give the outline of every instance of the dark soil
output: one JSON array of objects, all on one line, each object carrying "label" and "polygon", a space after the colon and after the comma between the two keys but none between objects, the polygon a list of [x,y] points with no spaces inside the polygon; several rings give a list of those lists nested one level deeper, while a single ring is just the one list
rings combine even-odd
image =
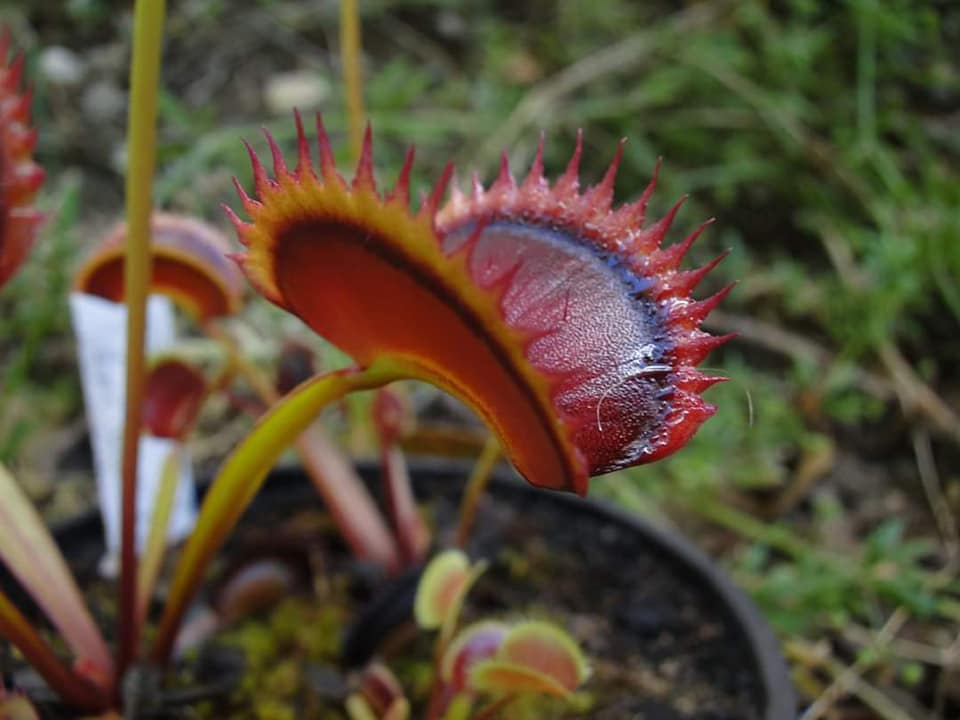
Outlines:
[{"label": "dark soil", "polygon": [[[545,618],[569,630],[582,644],[593,668],[584,708],[553,710],[549,717],[654,720],[705,720],[762,718],[766,701],[747,641],[713,591],[687,567],[680,566],[628,526],[618,524],[598,513],[577,512],[567,498],[508,484],[500,484],[483,502],[470,550],[472,557],[485,557],[492,563],[469,596],[464,619],[532,617]],[[307,525],[302,520],[312,502],[312,488],[277,477],[249,518],[262,537],[283,535],[275,528]],[[417,480],[421,497],[431,497],[430,513],[439,528],[453,527],[462,478],[421,473]],[[406,615],[412,599],[410,579],[399,580],[399,592],[381,588],[368,593],[369,601],[381,604],[372,615],[360,616],[374,635],[387,639],[383,629]],[[336,555],[328,537],[325,555],[331,571],[346,573],[346,584],[361,601],[373,582],[368,569]],[[395,631],[385,660],[402,676],[411,667],[410,652],[421,652],[413,666],[429,662],[429,638],[397,646]]]},{"label": "dark soil", "polygon": [[[481,522],[486,536],[478,554],[493,558],[491,569],[472,595],[472,608],[484,614],[515,614],[528,607],[572,631],[592,660],[595,672],[590,688],[597,701],[588,718],[686,719],[761,718],[764,699],[742,635],[724,615],[715,598],[679,567],[640,540],[635,530],[594,517],[561,510],[536,495],[487,502]],[[512,560],[520,558],[521,570],[515,570]]]}]

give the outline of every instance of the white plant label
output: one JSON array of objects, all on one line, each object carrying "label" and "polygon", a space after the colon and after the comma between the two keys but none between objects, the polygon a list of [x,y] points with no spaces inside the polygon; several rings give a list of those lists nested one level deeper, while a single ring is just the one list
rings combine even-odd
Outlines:
[{"label": "white plant label", "polygon": [[[95,474],[108,554],[104,565],[108,568],[119,553],[120,539],[122,429],[125,409],[125,365],[127,312],[125,306],[96,296],[75,292],[70,295],[71,316],[76,337],[83,392],[93,453]],[[138,553],[144,548],[163,466],[176,442],[145,435],[140,440],[138,460],[137,534]],[[196,502],[192,464],[188,452],[183,452],[183,461],[174,505],[168,529],[168,541],[175,542],[189,535],[195,522]],[[147,354],[152,354],[171,346],[175,339],[174,313],[169,299],[161,296],[150,296],[147,306]]]}]

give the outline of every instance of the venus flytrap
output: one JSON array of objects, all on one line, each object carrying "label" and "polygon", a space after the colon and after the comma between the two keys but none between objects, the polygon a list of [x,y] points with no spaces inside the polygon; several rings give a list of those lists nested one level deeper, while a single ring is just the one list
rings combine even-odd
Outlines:
[{"label": "venus flytrap", "polygon": [[[690,292],[714,265],[680,271],[679,264],[701,229],[675,245],[662,245],[679,204],[664,218],[647,226],[646,209],[656,178],[636,201],[614,208],[611,200],[622,144],[602,181],[582,191],[579,178],[580,139],[566,170],[552,183],[543,168],[543,139],[526,178],[514,180],[505,155],[498,178],[487,188],[475,177],[467,194],[460,190],[449,167],[415,210],[410,207],[412,148],[390,192],[380,192],[375,181],[371,132],[360,133],[357,5],[344,2],[344,48],[358,161],[351,181],[341,175],[319,116],[314,147],[296,113],[296,163],[291,167],[269,133],[270,171],[250,147],[255,188],[249,194],[237,183],[242,215],[226,210],[245,249],[233,258],[256,291],[351,356],[357,365],[313,376],[280,397],[216,321],[239,306],[240,286],[221,243],[185,241],[184,220],[152,215],[151,195],[156,139],[156,104],[164,7],[162,0],[137,1],[132,65],[126,229],[87,263],[77,283],[87,290],[128,304],[127,384],[122,463],[122,531],[117,654],[114,661],[39,517],[28,509],[10,475],[0,469],[0,512],[10,516],[0,531],[0,556],[33,596],[52,595],[42,608],[66,640],[75,660],[67,665],[10,601],[0,593],[0,632],[13,642],[67,704],[92,713],[124,708],[123,683],[134,664],[167,664],[183,618],[216,555],[281,454],[296,441],[326,501],[358,555],[367,551],[391,570],[422,557],[425,544],[396,451],[397,429],[381,401],[380,438],[385,449],[396,539],[344,463],[305,438],[322,409],[353,392],[378,389],[401,378],[425,381],[461,399],[485,421],[495,436],[484,455],[487,466],[502,452],[532,485],[584,494],[593,475],[656,460],[680,449],[714,410],[700,394],[719,379],[695,369],[710,350],[725,341],[700,330],[701,322],[727,291],[697,302]],[[555,628],[537,623],[475,626],[456,634],[460,605],[482,569],[456,554],[442,554],[429,567],[421,584],[426,594],[440,586],[443,603],[418,600],[418,617],[438,630],[436,683],[429,719],[490,718],[520,693],[537,692],[565,696],[587,675],[576,645]],[[146,655],[140,647],[148,597],[156,579],[173,470],[167,471],[146,556],[136,553],[137,448],[146,412],[150,427],[176,435],[189,432],[204,397],[236,375],[244,377],[268,410],[224,462],[202,504],[195,527],[178,560],[159,625]],[[146,295],[165,291],[186,308],[228,357],[221,379],[209,384],[185,364],[158,365],[149,380],[173,373],[186,381],[176,403],[152,405],[143,344]],[[28,158],[35,134],[25,127],[27,100],[17,92],[18,68],[0,73],[0,124],[5,178],[0,257],[0,282],[10,276],[29,247],[37,219],[28,204],[41,175]],[[460,527],[469,528],[478,492],[471,492]],[[473,712],[479,692],[493,699]],[[484,467],[471,485],[482,490]]]},{"label": "venus flytrap", "polygon": [[[110,678],[113,664],[103,638],[82,601],[80,593],[44,524],[6,468],[0,466],[0,558],[28,592],[38,600],[41,608],[61,634],[77,660],[73,668],[65,664],[5,594],[0,591],[0,633],[16,645],[32,665],[68,700],[79,707],[97,708],[111,691]],[[31,207],[31,202],[43,180],[43,172],[30,157],[38,134],[29,126],[30,92],[21,92],[22,56],[8,62],[10,39],[7,31],[0,33],[0,209],[0,286],[6,283],[23,262],[33,244],[42,216]]]},{"label": "venus flytrap", "polygon": [[[461,611],[471,588],[480,578],[486,566],[483,562],[473,564],[461,550],[448,550],[435,556],[426,567],[418,586],[415,601],[415,617],[423,631],[438,631],[435,639],[432,689],[424,720],[488,720],[522,697],[547,696],[568,701],[589,676],[588,666],[578,645],[565,631],[547,622],[528,620],[510,623],[497,620],[482,620],[459,629]],[[360,674],[359,688],[348,700],[347,709],[352,720],[403,720],[408,717],[410,704],[398,682],[386,667],[375,661]]]},{"label": "venus flytrap", "polygon": [[[244,299],[244,280],[229,256],[232,249],[228,241],[218,230],[194,218],[166,213],[154,213],[151,222],[151,251],[153,270],[149,286],[150,292],[170,297],[204,335],[218,344],[237,378],[247,384],[264,408],[274,404],[281,397],[274,382],[240,350],[228,323],[241,310]],[[303,464],[348,543],[356,555],[394,571],[403,566],[398,546],[369,494],[349,463],[318,427],[310,427],[294,442]],[[123,260],[127,237],[126,225],[120,224],[109,232],[78,270],[75,285],[77,291],[115,302],[122,300],[124,287]]]},{"label": "venus flytrap", "polygon": [[345,707],[350,720],[408,720],[411,715],[411,707],[400,683],[389,668],[379,663],[371,663],[359,674],[358,687],[346,700]]},{"label": "venus flytrap", "polygon": [[15,56],[10,60],[10,36],[8,31],[0,29],[0,152],[0,173],[2,177],[2,202],[3,210],[0,214],[0,286],[6,283],[18,269],[28,255],[43,217],[31,204],[44,179],[44,171],[31,158],[37,138],[37,131],[29,126],[31,93],[21,89],[24,61],[23,56]]},{"label": "venus flytrap", "polygon": [[175,442],[164,461],[149,523],[149,532],[138,564],[137,605],[137,621],[142,624],[147,621],[149,607],[167,546],[167,533],[186,457],[184,447],[198,420],[205,401],[229,383],[233,375],[233,367],[228,362],[213,380],[208,381],[201,369],[175,357],[167,357],[154,361],[149,371],[145,386],[143,427],[146,433],[169,439]]}]

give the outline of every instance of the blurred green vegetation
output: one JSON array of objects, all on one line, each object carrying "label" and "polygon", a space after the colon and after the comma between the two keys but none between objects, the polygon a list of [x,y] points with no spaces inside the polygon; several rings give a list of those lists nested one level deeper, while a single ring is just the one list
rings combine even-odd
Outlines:
[{"label": "blurred green vegetation", "polygon": [[[720,412],[676,458],[596,482],[596,492],[650,513],[665,510],[718,551],[784,635],[800,689],[812,701],[854,660],[868,687],[878,684],[886,705],[868,692],[850,691],[880,717],[946,708],[945,661],[918,660],[879,633],[894,613],[907,613],[914,642],[943,650],[959,629],[956,520],[960,506],[960,238],[960,6],[917,0],[644,2],[613,0],[509,3],[492,0],[370,0],[363,5],[367,107],[376,132],[376,164],[384,182],[393,182],[407,142],[418,144],[415,183],[424,188],[449,159],[489,179],[505,147],[518,174],[530,160],[541,128],[547,135],[547,169],[556,174],[566,165],[577,128],[585,129],[584,183],[600,177],[620,137],[629,138],[616,192],[623,201],[639,194],[659,157],[665,162],[652,207],[660,215],[682,194],[691,193],[671,236],[678,240],[707,216],[719,219],[690,254],[692,263],[705,262],[728,247],[733,252],[705,284],[704,294],[735,278],[740,283],[710,327],[742,335],[708,360],[734,380],[709,392]],[[324,80],[328,91],[319,103],[330,131],[342,141],[344,124],[336,42],[337,3],[269,0],[238,5],[217,0],[171,2],[161,115],[161,163],[156,192],[160,204],[218,219],[217,203],[232,202],[230,175],[250,181],[241,136],[260,144],[258,126],[264,123],[289,147],[294,129],[288,112],[265,106],[264,89],[275,75],[295,71]],[[44,191],[52,219],[29,268],[0,300],[0,373],[7,396],[28,397],[30,411],[0,422],[0,458],[16,463],[32,432],[81,412],[68,361],[48,348],[70,345],[64,300],[71,264],[93,239],[84,232],[119,211],[122,125],[84,120],[82,89],[67,91],[37,74],[38,122],[46,128],[38,152],[54,179]],[[31,70],[40,71],[43,50],[52,44],[124,59],[128,3],[92,0],[52,4],[29,0],[1,14],[21,34]],[[99,62],[96,80],[124,88],[124,65]],[[273,315],[257,309],[254,324],[268,335]]]}]

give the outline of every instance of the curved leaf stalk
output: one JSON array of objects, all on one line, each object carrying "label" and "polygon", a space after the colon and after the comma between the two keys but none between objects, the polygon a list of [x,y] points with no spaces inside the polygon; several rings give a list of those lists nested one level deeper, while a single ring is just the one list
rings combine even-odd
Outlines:
[{"label": "curved leaf stalk", "polygon": [[494,468],[503,454],[497,437],[491,433],[488,437],[474,466],[461,502],[459,520],[455,542],[457,547],[465,547],[475,520],[478,504],[488,485]]},{"label": "curved leaf stalk", "polygon": [[399,364],[384,360],[364,369],[352,368],[322,375],[305,382],[273,406],[223,464],[202,505],[195,529],[188,541],[175,571],[168,600],[158,631],[152,655],[154,661],[161,664],[169,657],[178,627],[189,602],[197,590],[210,561],[262,485],[267,473],[290,443],[307,429],[325,406],[351,392],[376,388],[409,375],[408,369]]},{"label": "curved leaf stalk", "polygon": [[387,513],[396,536],[403,562],[408,567],[421,563],[427,555],[431,541],[431,534],[418,510],[404,454],[398,443],[406,425],[412,424],[407,407],[399,395],[385,388],[377,392],[373,407],[373,418],[380,448],[382,482],[387,506]]},{"label": "curved leaf stalk", "polygon": [[109,704],[109,699],[106,693],[64,665],[46,642],[33,628],[31,624],[4,594],[0,591],[0,633],[19,649],[30,664],[67,703],[77,708],[93,712],[103,711]]},{"label": "curved leaf stalk", "polygon": [[120,679],[136,653],[140,630],[137,615],[136,503],[138,446],[141,428],[145,367],[144,341],[146,317],[146,300],[151,272],[151,258],[149,250],[153,179],[155,161],[157,102],[161,49],[166,0],[138,0],[135,5],[133,36],[133,53],[130,78],[131,96],[128,119],[128,151],[129,165],[126,177],[126,207],[128,234],[124,267],[125,301],[128,313],[127,336],[126,400],[121,471],[122,483],[121,566],[119,597],[117,673]]},{"label": "curved leaf stalk", "polygon": [[[331,442],[319,426],[311,425],[298,436],[294,444],[306,472],[317,490],[336,525],[354,554],[378,564],[391,571],[399,570],[402,564],[396,543],[374,501],[351,465]],[[221,342],[238,373],[244,378],[268,409],[281,400],[280,395],[255,364],[240,352],[233,338],[220,328],[210,324],[205,328],[208,334]]]}]

